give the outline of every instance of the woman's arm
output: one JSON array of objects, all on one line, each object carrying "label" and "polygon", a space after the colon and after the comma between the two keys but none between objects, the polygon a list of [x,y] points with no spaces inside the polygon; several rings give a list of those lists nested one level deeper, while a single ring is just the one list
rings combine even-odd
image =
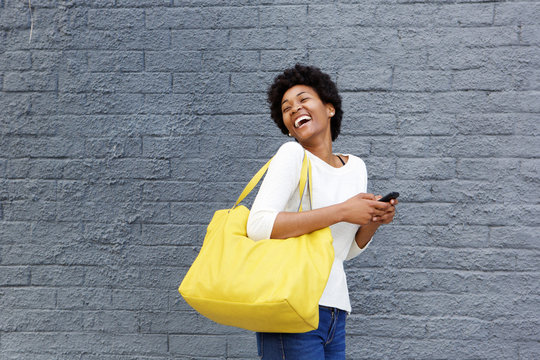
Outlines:
[{"label": "woman's arm", "polygon": [[364,248],[369,242],[372,238],[378,228],[379,228],[380,224],[375,222],[372,222],[372,223],[362,226],[359,228],[356,234],[355,239],[357,245],[360,249],[364,249]]},{"label": "woman's arm", "polygon": [[265,178],[253,203],[247,225],[247,235],[255,241],[268,238],[281,239],[298,236],[312,232],[340,222],[347,222],[360,225],[366,225],[384,214],[388,207],[388,203],[377,202],[373,194],[360,193],[341,203],[309,211],[295,212],[279,211],[285,208],[287,202],[293,192],[298,191],[298,184],[304,150],[298,143],[289,142],[282,145],[274,157],[271,163]]},{"label": "woman's arm", "polygon": [[304,156],[304,150],[299,143],[289,142],[282,145],[273,158],[265,177],[260,187],[251,209],[247,224],[247,235],[252,239],[256,241],[271,238],[272,229],[276,218],[280,211],[284,210],[291,196],[298,191],[298,186],[302,164]]},{"label": "woman's arm", "polygon": [[291,237],[299,236],[343,221],[360,225],[365,225],[377,220],[385,214],[390,206],[390,204],[376,201],[374,195],[361,193],[353,197],[344,202],[329,206],[313,210],[301,212],[280,212],[275,219],[271,234],[271,238],[276,239],[285,239]]}]

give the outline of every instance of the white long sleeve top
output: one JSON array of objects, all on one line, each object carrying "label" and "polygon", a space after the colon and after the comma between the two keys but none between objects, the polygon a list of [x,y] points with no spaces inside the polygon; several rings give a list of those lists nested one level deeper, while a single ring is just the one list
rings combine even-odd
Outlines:
[{"label": "white long sleeve top", "polygon": [[[299,184],[301,168],[305,150],[301,145],[295,142],[287,142],[281,146],[271,163],[252,206],[247,225],[247,235],[255,241],[270,238],[275,220],[279,212],[297,212],[299,207]],[[322,208],[342,202],[359,193],[365,193],[367,188],[367,174],[364,162],[356,156],[348,155],[348,162],[338,169],[330,165],[311,153],[307,152],[312,168],[312,209]],[[356,245],[355,235],[360,225],[343,222],[330,226],[335,253],[335,257],[327,284],[319,303],[324,306],[333,307],[350,312],[351,308],[343,262],[360,254],[367,246],[361,249]],[[309,194],[305,191],[302,201],[302,208],[308,210],[310,206]]]}]

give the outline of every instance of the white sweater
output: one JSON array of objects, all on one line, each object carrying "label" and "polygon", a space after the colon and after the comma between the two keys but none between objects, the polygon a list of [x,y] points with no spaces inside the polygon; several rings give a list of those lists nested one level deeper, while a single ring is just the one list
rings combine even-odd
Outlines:
[{"label": "white sweater", "polygon": [[[297,212],[299,205],[299,194],[298,190],[301,168],[305,150],[297,142],[288,142],[281,146],[271,163],[252,206],[247,225],[247,235],[254,240],[258,240],[270,238],[276,216],[280,211]],[[335,168],[309,152],[307,153],[312,165],[312,185],[313,209],[321,208],[342,202],[359,193],[365,193],[367,188],[367,174],[364,162],[356,156],[348,155],[348,161],[343,167]],[[363,249],[359,248],[354,240],[359,225],[343,222],[330,226],[332,234],[335,257],[327,285],[319,302],[320,305],[338,308],[350,312],[351,308],[343,262],[360,254],[367,246]],[[302,201],[302,208],[306,210],[310,209],[309,194],[305,191]]]}]

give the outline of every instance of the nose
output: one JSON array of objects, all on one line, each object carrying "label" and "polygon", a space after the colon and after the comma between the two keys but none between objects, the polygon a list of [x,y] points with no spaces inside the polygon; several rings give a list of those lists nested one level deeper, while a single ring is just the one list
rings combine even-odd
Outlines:
[{"label": "nose", "polygon": [[293,105],[293,113],[295,113],[299,111],[302,107],[301,103],[297,103]]}]

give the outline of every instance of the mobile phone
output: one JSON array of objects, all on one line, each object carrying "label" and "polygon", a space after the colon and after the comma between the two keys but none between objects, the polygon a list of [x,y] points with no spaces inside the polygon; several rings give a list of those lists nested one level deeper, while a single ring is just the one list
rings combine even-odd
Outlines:
[{"label": "mobile phone", "polygon": [[389,193],[377,201],[388,202],[390,202],[390,200],[395,199],[399,197],[399,193],[397,192],[391,192]]}]

